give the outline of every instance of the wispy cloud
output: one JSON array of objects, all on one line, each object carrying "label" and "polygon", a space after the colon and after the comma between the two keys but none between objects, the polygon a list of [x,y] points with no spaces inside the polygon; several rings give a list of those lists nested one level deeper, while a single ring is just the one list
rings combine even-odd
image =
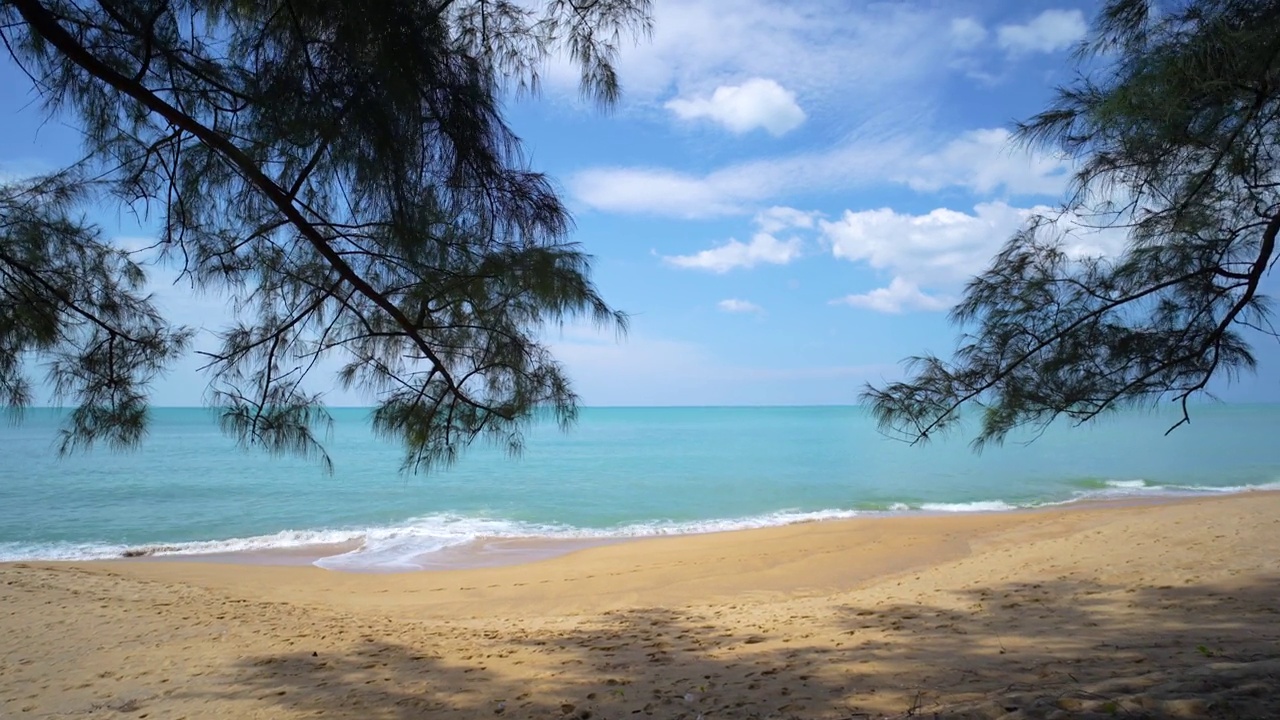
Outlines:
[{"label": "wispy cloud", "polygon": [[961,49],[970,49],[981,45],[988,36],[988,31],[979,21],[971,17],[961,17],[952,20],[950,26],[950,36],[955,46]]},{"label": "wispy cloud", "polygon": [[750,301],[733,298],[718,301],[717,307],[724,312],[733,313],[759,313],[763,311],[762,307]]},{"label": "wispy cloud", "polygon": [[932,192],[951,187],[963,188],[981,196],[1001,191],[1011,195],[1032,195],[1055,196],[1063,192],[1068,180],[1068,163],[1063,159],[1045,152],[1028,152],[1017,147],[1011,141],[1011,132],[1002,128],[967,131],[938,149],[907,161],[906,170],[896,175],[895,179],[918,191]]},{"label": "wispy cloud", "polygon": [[946,37],[946,22],[939,22],[939,11],[900,3],[860,4],[843,3],[819,5],[782,0],[659,0],[654,3],[654,29],[652,39],[622,53],[619,73],[630,98],[643,102],[671,96],[708,93],[718,86],[734,85],[747,78],[771,78],[803,97],[821,98],[854,87],[870,92],[902,90],[903,86],[927,77],[943,48],[932,40]]},{"label": "wispy cloud", "polygon": [[1082,12],[1078,9],[1074,10],[1048,9],[1024,24],[1008,24],[998,27],[996,35],[997,43],[1001,49],[1014,54],[1038,52],[1043,53],[1053,53],[1070,47],[1085,37],[1087,30],[1087,25]]},{"label": "wispy cloud", "polygon": [[1069,178],[1067,162],[1046,153],[1024,151],[1011,146],[1007,129],[972,130],[942,142],[891,134],[859,135],[825,151],[799,153],[737,163],[697,175],[666,168],[592,168],[569,177],[569,188],[578,201],[591,208],[607,212],[638,213],[691,218],[750,213],[763,205],[813,191],[836,191],[887,183],[904,185],[925,193],[956,186],[985,196],[999,191],[1011,196],[1060,196]]},{"label": "wispy cloud", "polygon": [[813,229],[822,214],[812,211],[803,211],[795,208],[783,206],[775,206],[766,209],[756,214],[754,221],[760,230],[767,233],[775,233],[789,229]]},{"label": "wispy cloud", "polygon": [[1024,23],[1005,23],[991,30],[974,17],[960,17],[951,21],[951,41],[958,53],[948,64],[949,68],[959,72],[982,85],[993,86],[1007,82],[1012,78],[1019,61],[1031,55],[1056,53],[1073,46],[1087,35],[1087,24],[1083,13],[1078,10],[1048,9]]}]

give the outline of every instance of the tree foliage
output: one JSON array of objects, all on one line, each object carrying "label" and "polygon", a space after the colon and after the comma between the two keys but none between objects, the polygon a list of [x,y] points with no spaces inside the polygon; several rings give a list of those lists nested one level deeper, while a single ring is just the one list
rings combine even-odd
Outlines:
[{"label": "tree foliage", "polygon": [[[1073,83],[1059,89],[1051,107],[1017,127],[1017,136],[1026,144],[1061,152],[1077,163],[1072,191],[1059,216],[1036,218],[1006,244],[987,270],[970,282],[950,318],[969,329],[951,361],[928,355],[908,360],[908,379],[864,391],[883,429],[916,442],[956,426],[966,405],[982,408],[975,446],[1001,441],[1016,427],[1041,428],[1060,416],[1081,423],[1114,408],[1171,398],[1182,404],[1181,424],[1189,419],[1187,405],[1216,375],[1231,377],[1256,365],[1243,330],[1274,334],[1269,303],[1258,288],[1273,266],[1280,223],[1280,147],[1280,4],[1272,0],[1111,0],[1104,5],[1078,55],[1081,73]],[[1074,257],[1061,230],[1068,219],[1128,234],[1125,251],[1106,257]]]},{"label": "tree foliage", "polygon": [[578,315],[621,327],[626,319],[607,305],[589,280],[588,258],[568,237],[572,221],[547,178],[529,168],[502,114],[501,100],[511,91],[536,90],[541,66],[563,56],[580,68],[583,93],[607,105],[619,97],[613,62],[620,43],[648,28],[648,0],[142,0],[0,0],[0,36],[51,114],[68,114],[83,128],[86,158],[76,169],[0,189],[0,290],[15,301],[0,316],[0,387],[8,404],[19,408],[31,398],[23,358],[51,359],[54,388],[77,405],[65,435],[66,449],[101,439],[132,446],[144,432],[147,383],[190,343],[191,331],[168,326],[141,292],[141,263],[102,240],[100,230],[74,216],[77,199],[117,202],[159,225],[158,261],[177,267],[195,291],[223,293],[235,310],[236,324],[219,332],[217,348],[206,352],[211,404],[221,411],[223,427],[245,444],[327,458],[316,437],[328,420],[321,395],[306,390],[315,364],[330,355],[344,362],[338,380],[375,398],[374,429],[404,442],[412,468],[450,460],[472,439],[485,436],[518,450],[522,425],[542,407],[569,423],[576,400],[562,369],[539,340],[544,327]]}]

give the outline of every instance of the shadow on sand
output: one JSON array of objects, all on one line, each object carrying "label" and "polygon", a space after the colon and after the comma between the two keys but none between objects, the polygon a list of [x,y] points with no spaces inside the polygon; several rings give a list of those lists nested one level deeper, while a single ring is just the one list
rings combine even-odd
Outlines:
[{"label": "shadow on sand", "polygon": [[[1131,589],[1072,581],[994,587],[957,594],[947,607],[892,603],[866,607],[797,601],[774,604],[745,632],[733,606],[678,612],[660,609],[613,612],[559,623],[481,621],[444,626],[423,621],[388,620],[386,635],[375,633],[325,649],[244,658],[230,671],[235,680],[219,697],[268,701],[279,711],[319,716],[403,720],[440,717],[604,718],[857,718],[880,717],[965,718],[1158,718],[1171,717],[1280,718],[1280,577],[1241,587],[1196,585]],[[444,657],[432,640],[443,637],[453,646],[465,638],[473,652]]]}]

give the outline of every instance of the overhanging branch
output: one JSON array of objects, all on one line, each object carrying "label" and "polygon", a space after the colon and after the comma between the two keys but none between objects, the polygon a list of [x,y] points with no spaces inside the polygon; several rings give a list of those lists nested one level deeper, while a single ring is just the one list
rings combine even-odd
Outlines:
[{"label": "overhanging branch", "polygon": [[167,102],[139,82],[116,71],[94,55],[66,30],[38,0],[9,0],[33,30],[91,76],[132,98],[173,125],[184,130],[218,153],[279,210],[340,277],[387,314],[439,373],[452,393],[473,407],[498,412],[471,399],[454,379],[446,366],[410,319],[388,298],[373,287],[343,259],[295,205],[288,192],[264,173],[260,167],[231,141]]}]

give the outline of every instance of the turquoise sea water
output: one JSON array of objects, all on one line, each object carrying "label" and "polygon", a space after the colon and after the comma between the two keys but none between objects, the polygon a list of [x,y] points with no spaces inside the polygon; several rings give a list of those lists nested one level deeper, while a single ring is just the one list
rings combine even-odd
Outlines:
[{"label": "turquoise sea water", "polygon": [[0,428],[0,560],[115,558],[128,548],[157,548],[175,554],[275,548],[344,541],[359,542],[360,550],[318,561],[333,569],[405,569],[424,553],[486,537],[608,537],[719,530],[862,514],[992,511],[1093,498],[1233,492],[1280,486],[1280,405],[1218,405],[1196,408],[1191,425],[1164,436],[1175,415],[1144,412],[1115,415],[1086,428],[1057,425],[1029,446],[1013,442],[975,456],[962,436],[916,448],[879,436],[869,415],[860,408],[585,408],[576,427],[564,434],[548,423],[531,431],[524,456],[515,460],[492,448],[476,447],[453,469],[416,477],[399,474],[400,449],[370,436],[365,409],[336,409],[334,434],[327,446],[337,467],[334,476],[305,461],[241,451],[219,432],[210,410],[156,409],[149,437],[140,452],[118,453],[102,450],[58,460],[54,449],[58,411],[30,410],[21,426]]}]

